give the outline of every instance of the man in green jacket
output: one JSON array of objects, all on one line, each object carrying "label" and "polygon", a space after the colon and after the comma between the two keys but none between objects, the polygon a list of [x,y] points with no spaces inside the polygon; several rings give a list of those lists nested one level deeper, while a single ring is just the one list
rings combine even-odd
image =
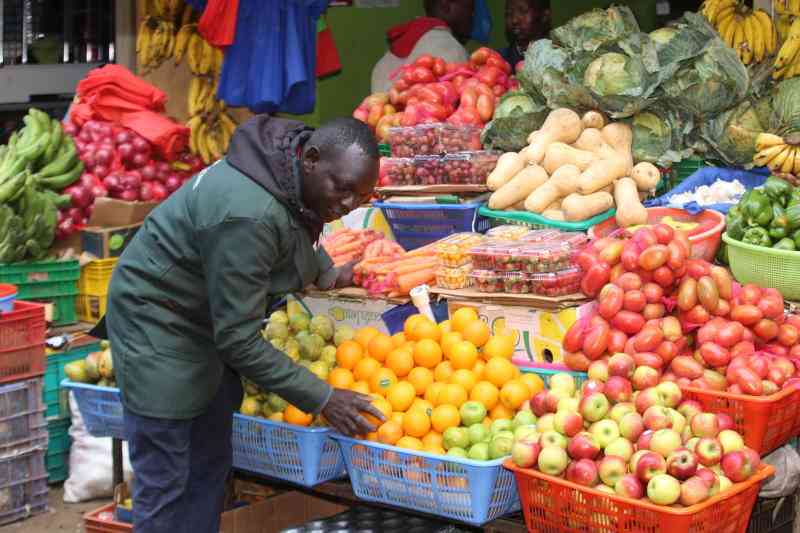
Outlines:
[{"label": "man in green jacket", "polygon": [[323,415],[331,426],[346,434],[361,434],[375,430],[359,412],[366,411],[380,416],[367,396],[332,388],[263,339],[260,332],[269,302],[313,283],[327,289],[350,281],[351,269],[336,270],[324,250],[314,248],[324,223],[338,219],[368,199],[377,180],[379,152],[368,126],[351,118],[336,119],[315,131],[298,122],[258,115],[236,130],[227,157],[202,171],[150,214],[118,262],[110,284],[108,310],[104,323],[112,348],[116,376],[122,395],[126,432],[134,474],[134,528],[137,533],[218,532],[225,482],[232,463],[231,435],[233,413],[242,401],[241,375],[306,412]]}]

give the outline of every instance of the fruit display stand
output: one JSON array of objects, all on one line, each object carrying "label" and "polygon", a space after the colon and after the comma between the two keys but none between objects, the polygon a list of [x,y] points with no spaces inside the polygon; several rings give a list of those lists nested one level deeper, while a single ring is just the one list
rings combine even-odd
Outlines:
[{"label": "fruit display stand", "polygon": [[670,532],[687,531],[723,533],[745,533],[762,482],[774,473],[774,468],[765,464],[749,479],[701,503],[683,508],[672,508],[608,494],[530,469],[521,469],[508,460],[505,465],[516,477],[527,527],[531,531],[543,531],[565,533],[576,531],[609,532],[624,531]]}]

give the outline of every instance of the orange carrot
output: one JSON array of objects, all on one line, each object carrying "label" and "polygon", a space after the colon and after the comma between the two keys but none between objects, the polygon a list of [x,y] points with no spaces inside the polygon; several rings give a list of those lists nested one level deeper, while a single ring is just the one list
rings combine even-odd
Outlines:
[{"label": "orange carrot", "polygon": [[431,268],[407,274],[398,276],[397,281],[400,292],[407,294],[415,287],[432,281],[435,277],[435,269]]},{"label": "orange carrot", "polygon": [[397,266],[392,270],[399,276],[407,274],[414,272],[433,268],[438,265],[435,259],[432,261],[416,261],[415,263]]}]

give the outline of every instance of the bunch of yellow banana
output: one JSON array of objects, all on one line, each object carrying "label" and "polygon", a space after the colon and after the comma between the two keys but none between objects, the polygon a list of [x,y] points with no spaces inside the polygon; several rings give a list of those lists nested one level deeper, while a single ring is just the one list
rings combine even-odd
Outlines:
[{"label": "bunch of yellow banana", "polygon": [[136,45],[137,61],[139,68],[144,71],[159,67],[167,58],[172,57],[176,43],[174,33],[174,23],[153,17],[146,17],[140,25]]},{"label": "bunch of yellow banana", "polygon": [[219,159],[227,152],[236,124],[226,111],[224,102],[218,101],[218,106],[212,113],[205,115],[196,115],[190,118],[187,124],[191,131],[190,138],[190,150],[201,157],[205,163],[209,164]]},{"label": "bunch of yellow banana", "polygon": [[758,166],[767,166],[773,173],[792,174],[796,176],[800,176],[800,135],[792,135],[785,137],[769,133],[760,133],[756,139],[756,154],[753,159],[754,163]]},{"label": "bunch of yellow banana", "polygon": [[146,3],[146,11],[147,15],[164,19],[173,20],[181,14],[185,7],[184,0],[151,0]]},{"label": "bunch of yellow banana", "polygon": [[210,113],[218,106],[218,101],[215,96],[217,91],[218,81],[209,77],[201,77],[197,76],[192,78],[189,88],[187,102],[188,115],[192,116]]},{"label": "bunch of yellow banana", "polygon": [[734,49],[742,62],[746,65],[753,63],[759,63],[769,56],[775,53],[778,41],[776,29],[769,15],[762,9],[751,10],[740,4],[738,0],[706,0],[701,8],[702,15],[715,27],[726,43]]},{"label": "bunch of yellow banana", "polygon": [[[211,75],[217,78],[221,72],[224,55],[220,49],[209,44],[200,34],[196,32],[196,28],[192,28],[185,30],[181,28],[179,35],[183,32],[182,38],[186,39],[185,44],[185,53],[190,71],[196,76]],[[180,57],[176,55],[176,64],[184,54],[182,52]]]},{"label": "bunch of yellow banana", "polygon": [[785,15],[800,16],[800,0],[773,0],[772,3],[774,9],[777,14],[781,15]]},{"label": "bunch of yellow banana", "polygon": [[794,19],[789,31],[786,39],[781,47],[775,60],[773,75],[773,79],[791,78],[800,74],[800,17]]}]

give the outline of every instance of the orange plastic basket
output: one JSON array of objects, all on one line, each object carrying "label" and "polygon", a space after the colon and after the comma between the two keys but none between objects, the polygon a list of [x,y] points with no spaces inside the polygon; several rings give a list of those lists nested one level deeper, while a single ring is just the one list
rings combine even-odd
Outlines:
[{"label": "orange plastic basket", "polygon": [[725,413],[733,418],[736,430],[742,435],[746,445],[762,455],[766,455],[800,434],[800,389],[788,387],[770,396],[751,396],[719,391],[712,391],[690,387],[681,387],[684,400],[689,399],[698,401],[706,412]]},{"label": "orange plastic basket", "polygon": [[774,473],[774,467],[763,463],[758,472],[749,479],[697,505],[681,508],[668,507],[608,494],[533,470],[517,468],[510,460],[503,465],[514,472],[517,482],[526,524],[528,531],[544,533],[572,533],[576,532],[595,533],[672,533],[681,532],[704,533],[745,533],[762,481]]},{"label": "orange plastic basket", "polygon": [[133,525],[113,520],[102,520],[100,516],[104,513],[114,513],[116,505],[114,503],[110,503],[92,511],[88,512],[83,515],[84,526],[86,533],[133,533]]}]

